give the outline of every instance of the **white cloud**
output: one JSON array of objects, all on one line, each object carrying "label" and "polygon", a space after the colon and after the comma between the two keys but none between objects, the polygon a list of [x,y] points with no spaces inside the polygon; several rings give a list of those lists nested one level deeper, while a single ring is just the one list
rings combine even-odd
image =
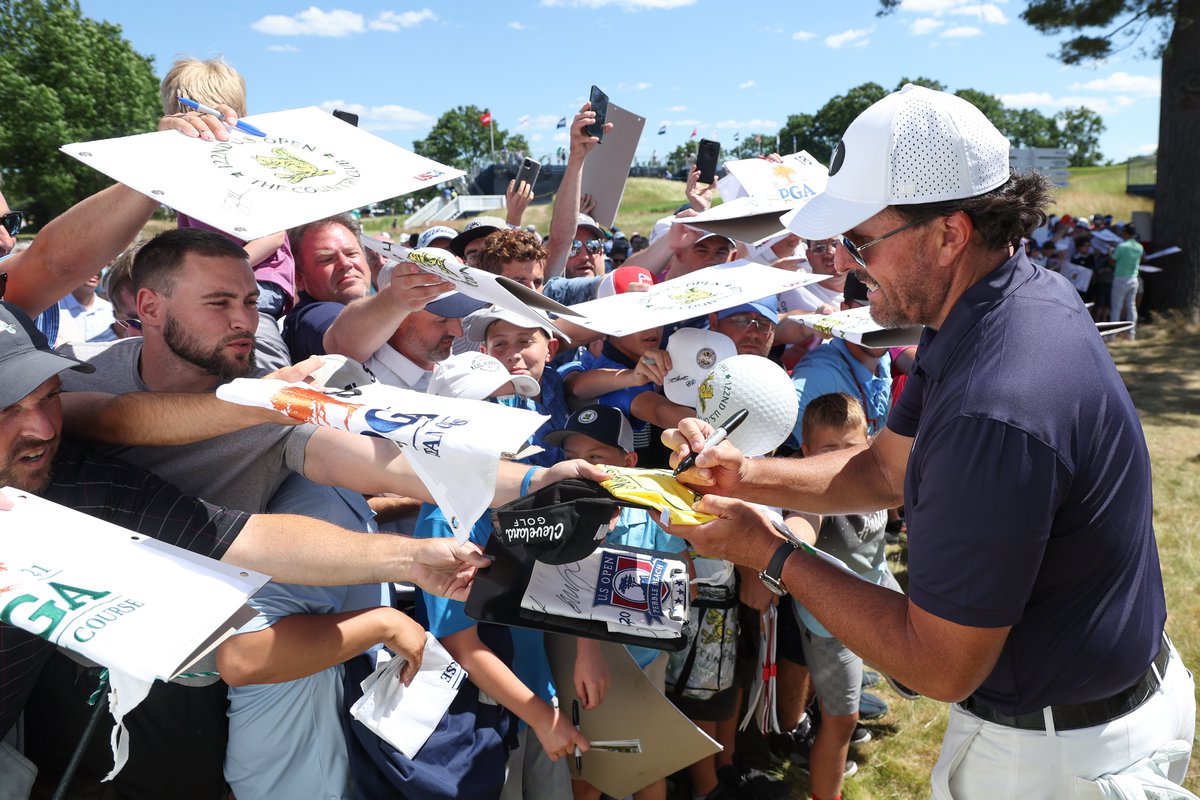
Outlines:
[{"label": "white cloud", "polygon": [[915,13],[932,14],[941,14],[962,3],[962,0],[902,0],[899,7],[901,11],[906,11]]},{"label": "white cloud", "polygon": [[559,131],[552,136],[552,141],[557,142],[565,142],[569,141],[569,134],[564,131]]},{"label": "white cloud", "polygon": [[1007,24],[1007,18],[1001,9],[993,3],[983,3],[960,6],[952,9],[948,12],[953,15],[972,16],[985,23],[1000,25]]},{"label": "white cloud", "polygon": [[743,90],[751,88],[755,86],[755,80],[748,80],[738,84],[739,89]]},{"label": "white cloud", "polygon": [[993,2],[970,2],[970,0],[901,0],[900,11],[939,17],[947,14],[973,17],[982,22],[997,25],[1007,24],[1008,20],[1002,9]]},{"label": "white cloud", "polygon": [[798,41],[808,41],[815,38],[816,34],[808,31],[800,30],[792,34],[792,39]]},{"label": "white cloud", "polygon": [[[541,114],[533,117],[530,123],[530,128],[554,128],[557,124],[558,120],[564,115]],[[567,118],[569,122],[570,117]]]},{"label": "white cloud", "polygon": [[839,49],[847,45],[851,45],[859,47],[866,45],[869,41],[868,37],[873,29],[850,29],[841,33],[830,35],[825,38],[825,44],[832,49]]},{"label": "white cloud", "polygon": [[682,126],[690,128],[697,127],[702,123],[698,120],[694,119],[677,119],[675,120],[665,120],[660,124],[664,124],[674,126]]},{"label": "white cloud", "polygon": [[910,26],[910,32],[914,35],[926,35],[943,26],[945,24],[937,19],[929,17],[923,17],[914,20]]},{"label": "white cloud", "polygon": [[616,7],[626,11],[659,10],[669,10],[694,5],[698,0],[541,0],[541,5],[549,7],[566,7],[596,9],[611,7]]},{"label": "white cloud", "polygon": [[1141,95],[1149,97],[1158,97],[1161,93],[1161,78],[1157,76],[1137,76],[1122,72],[1116,72],[1106,78],[1097,79],[1081,83],[1075,83],[1070,88],[1076,90],[1103,92],[1122,92]]},{"label": "white cloud", "polygon": [[251,28],[266,35],[343,37],[357,33],[362,33],[365,29],[363,15],[343,9],[337,9],[327,12],[315,6],[311,7],[292,16],[278,15],[268,15],[251,24]]},{"label": "white cloud", "polygon": [[299,48],[293,45],[287,44],[274,44],[268,46],[266,49],[271,52],[280,52],[293,53],[300,52]]},{"label": "white cloud", "polygon": [[683,105],[676,105],[668,108],[667,111],[675,113],[681,112],[687,110],[687,107]]},{"label": "white cloud", "polygon": [[944,31],[939,35],[944,38],[968,38],[982,35],[983,31],[979,27],[973,26],[957,26]]},{"label": "white cloud", "polygon": [[1122,108],[1126,108],[1135,102],[1134,98],[1122,95],[1103,97],[1072,95],[1057,97],[1047,92],[1021,92],[996,95],[1003,104],[1010,108],[1023,108],[1032,107],[1053,109],[1076,108],[1082,106],[1101,114],[1113,113]]},{"label": "white cloud", "polygon": [[507,27],[514,30],[521,31],[525,30],[526,26],[522,23],[517,21],[512,21],[507,24]]},{"label": "white cloud", "polygon": [[622,83],[618,84],[618,90],[625,91],[643,91],[650,88],[652,84],[645,82],[640,82],[633,84],[626,84]]},{"label": "white cloud", "polygon": [[529,142],[533,143],[542,141],[544,137],[541,133],[533,133],[526,137]]},{"label": "white cloud", "polygon": [[425,8],[419,11],[408,11],[398,13],[390,10],[381,12],[377,18],[369,23],[369,29],[395,32],[394,31],[415,27],[426,21],[432,21],[437,19],[436,15],[430,8]]},{"label": "white cloud", "polygon": [[322,102],[319,106],[327,111],[338,109],[357,114],[360,119],[360,126],[368,130],[405,130],[422,128],[433,124],[436,119],[429,114],[397,105],[366,106],[356,103],[348,103],[341,99]]}]

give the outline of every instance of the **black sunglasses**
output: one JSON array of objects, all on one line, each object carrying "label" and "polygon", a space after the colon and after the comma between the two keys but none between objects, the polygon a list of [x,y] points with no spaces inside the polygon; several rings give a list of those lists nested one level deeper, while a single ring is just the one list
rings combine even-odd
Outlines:
[{"label": "black sunglasses", "polygon": [[0,219],[0,224],[9,235],[15,237],[21,229],[23,224],[23,212],[18,211],[5,213]]},{"label": "black sunglasses", "polygon": [[862,251],[909,228],[916,226],[926,220],[914,220],[861,245],[856,245],[843,235],[840,240],[846,251],[861,268],[866,269],[867,265],[863,256]]},{"label": "black sunglasses", "polygon": [[571,257],[578,255],[581,250],[586,247],[588,254],[594,254],[602,251],[605,243],[599,239],[591,239],[584,242],[576,239],[572,241],[570,252]]}]

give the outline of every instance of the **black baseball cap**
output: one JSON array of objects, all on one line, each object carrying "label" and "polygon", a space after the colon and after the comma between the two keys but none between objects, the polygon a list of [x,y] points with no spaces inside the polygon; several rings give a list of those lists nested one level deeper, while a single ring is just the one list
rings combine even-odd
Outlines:
[{"label": "black baseball cap", "polygon": [[621,410],[614,407],[602,405],[594,405],[580,409],[571,415],[564,429],[549,433],[543,439],[545,443],[554,446],[561,446],[572,434],[583,434],[608,446],[614,447],[627,454],[633,452],[635,448],[630,423]]},{"label": "black baseball cap", "polygon": [[95,369],[93,365],[57,353],[50,347],[46,338],[35,326],[26,314],[11,303],[0,301],[0,408],[6,408],[19,402],[47,380],[68,368],[84,373],[93,373]]}]

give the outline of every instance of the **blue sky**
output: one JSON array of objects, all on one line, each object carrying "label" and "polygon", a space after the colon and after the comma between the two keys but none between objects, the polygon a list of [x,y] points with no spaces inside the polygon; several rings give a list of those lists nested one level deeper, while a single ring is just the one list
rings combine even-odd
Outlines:
[{"label": "blue sky", "polygon": [[439,2],[255,2],[151,3],[128,0],[82,0],[84,13],[120,24],[137,51],[154,57],[159,76],[182,54],[205,58],[221,54],[247,78],[251,113],[312,105],[357,111],[364,127],[404,147],[425,135],[440,113],[463,103],[490,109],[499,125],[529,138],[534,155],[552,152],[566,141],[554,123],[578,110],[595,82],[618,104],[647,118],[638,157],[664,156],[694,130],[732,148],[734,133],[775,132],[791,113],[814,112],[831,97],[869,80],[891,89],[902,75],[934,77],[952,89],[971,88],[997,95],[1010,107],[1034,107],[1049,115],[1067,106],[1085,105],[1101,113],[1108,128],[1100,143],[1104,157],[1118,160],[1154,150],[1157,141],[1160,61],[1135,57],[1136,46],[1094,67],[1065,67],[1052,57],[1059,40],[1038,34],[1020,20],[1021,0],[904,0],[895,13],[878,19],[876,0],[848,0],[838,3],[774,0],[530,0]]}]

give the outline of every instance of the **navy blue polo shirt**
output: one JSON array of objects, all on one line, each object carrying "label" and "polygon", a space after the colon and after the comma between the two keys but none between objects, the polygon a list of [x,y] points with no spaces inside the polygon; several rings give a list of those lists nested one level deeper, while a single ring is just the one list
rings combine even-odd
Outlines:
[{"label": "navy blue polo shirt", "polygon": [[1022,714],[1050,705],[1080,703],[1109,696],[1135,683],[1158,652],[1166,611],[1153,525],[1150,463],[1143,433],[1130,397],[1077,292],[1062,276],[1031,265],[1022,251],[974,285],[956,302],[940,331],[926,330],[913,372],[887,424],[896,434],[915,438],[905,479],[905,507],[909,530],[909,591],[912,601],[931,614],[969,627],[1013,627],[995,667],[974,696],[1005,714]]},{"label": "navy blue polo shirt", "polygon": [[289,350],[293,363],[297,363],[313,355],[326,355],[322,336],[345,307],[342,303],[331,301],[319,301],[302,291],[298,295],[297,305],[285,316],[282,332],[282,336]]}]

